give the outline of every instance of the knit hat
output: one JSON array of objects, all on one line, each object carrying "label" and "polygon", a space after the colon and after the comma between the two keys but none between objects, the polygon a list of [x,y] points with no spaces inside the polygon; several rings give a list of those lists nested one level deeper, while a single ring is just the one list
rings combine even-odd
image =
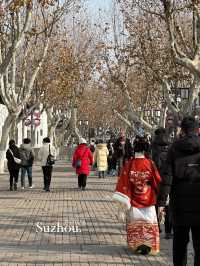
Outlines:
[{"label": "knit hat", "polygon": [[186,116],[188,117],[184,117],[181,123],[181,127],[182,129],[187,131],[189,130],[193,130],[199,127],[198,121],[196,121],[194,117],[190,116]]},{"label": "knit hat", "polygon": [[79,139],[79,144],[87,144],[87,143],[86,139],[82,138]]}]

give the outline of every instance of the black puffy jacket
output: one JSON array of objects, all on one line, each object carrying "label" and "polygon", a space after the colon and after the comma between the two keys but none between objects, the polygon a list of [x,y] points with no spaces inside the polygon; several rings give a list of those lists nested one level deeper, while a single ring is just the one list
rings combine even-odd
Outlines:
[{"label": "black puffy jacket", "polygon": [[168,148],[169,148],[169,143],[165,135],[158,135],[157,137],[156,135],[152,143],[152,159],[155,163],[158,170],[161,176],[162,177],[166,164]]},{"label": "black puffy jacket", "polygon": [[[192,133],[191,133],[174,142],[169,149],[167,156],[167,164],[164,173],[160,188],[158,199],[158,206],[164,206],[166,202],[167,196],[170,192],[170,205],[172,209],[172,216],[174,225],[179,225],[200,226],[200,170],[199,174],[194,182],[192,174],[183,178],[181,177],[182,169],[183,165],[179,164],[179,168],[177,168],[178,162],[181,161],[184,163],[184,159],[187,163],[188,167],[193,165],[192,159],[199,155],[200,157],[200,137]],[[191,165],[189,161],[188,163],[188,158],[191,158]]]},{"label": "black puffy jacket", "polygon": [[[18,170],[20,167],[20,165],[16,163],[15,162],[13,156],[17,158],[20,159],[20,156],[19,149],[16,145],[12,145],[11,147],[10,146],[6,153],[7,163],[8,169],[11,170]],[[11,154],[10,149],[11,149],[11,150],[13,154],[13,155]]]}]

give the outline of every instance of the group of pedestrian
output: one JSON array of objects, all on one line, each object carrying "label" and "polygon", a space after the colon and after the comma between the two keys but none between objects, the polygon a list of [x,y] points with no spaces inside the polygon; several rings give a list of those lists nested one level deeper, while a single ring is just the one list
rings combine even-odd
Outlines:
[{"label": "group of pedestrian", "polygon": [[127,230],[127,238],[128,246],[136,253],[145,255],[150,254],[154,255],[158,253],[160,249],[159,226],[158,221],[163,220],[164,215],[166,222],[165,229],[166,237],[171,238],[173,235],[173,262],[174,266],[187,266],[187,246],[189,242],[191,231],[194,251],[194,266],[200,266],[200,138],[198,134],[199,123],[192,117],[185,117],[181,124],[181,133],[178,138],[174,142],[170,144],[167,138],[165,129],[161,128],[155,131],[155,136],[151,146],[152,151],[150,159],[149,152],[149,143],[146,137],[138,137],[134,144],[134,157],[125,161],[117,183],[116,190],[113,197],[123,208],[126,214]]},{"label": "group of pedestrian", "polygon": [[[91,169],[93,170],[97,169],[99,178],[104,178],[108,175],[116,176],[120,171],[125,160],[130,159],[133,155],[133,148],[129,139],[125,137],[124,131],[122,132],[117,140],[111,139],[107,143],[102,140],[101,139],[95,142],[93,139],[90,144],[91,145],[87,145],[87,141],[83,138],[79,138],[79,144],[75,150],[72,159],[72,165],[76,170],[78,177],[78,187],[83,190],[85,190],[87,177],[89,174]],[[77,160],[81,161],[81,165],[77,165]]]},{"label": "group of pedestrian", "polygon": [[[85,190],[88,176],[92,166],[96,165],[99,178],[105,178],[107,171],[118,170],[118,179],[115,192],[113,198],[124,210],[126,214],[127,241],[130,248],[136,253],[145,255],[149,254],[154,255],[158,254],[160,247],[160,235],[161,229],[159,224],[165,217],[165,238],[169,239],[173,237],[173,260],[174,266],[187,266],[187,246],[189,242],[191,230],[194,252],[194,266],[200,266],[200,137],[198,134],[199,124],[194,118],[189,116],[184,118],[181,124],[181,132],[178,137],[173,143],[170,143],[165,129],[161,128],[157,129],[152,141],[145,136],[136,136],[133,143],[127,138],[123,132],[116,141],[110,140],[107,144],[100,140],[96,144],[93,140],[89,146],[84,138],[79,138],[79,144],[73,153],[72,164],[75,169],[78,176],[78,189]],[[21,169],[21,189],[25,189],[25,177],[27,172],[29,189],[33,188],[32,173],[32,168],[35,158],[30,139],[25,138],[20,148],[17,147],[14,140],[9,140],[9,147],[6,154],[10,176],[10,190],[17,190],[19,172]],[[38,158],[42,167],[44,186],[44,191],[50,191],[51,177],[56,155],[55,148],[50,144],[50,139],[47,137],[43,139],[43,146],[39,149]]]},{"label": "group of pedestrian", "polygon": [[[18,148],[14,140],[9,140],[9,147],[6,153],[7,162],[7,166],[9,171],[10,177],[10,191],[17,190],[18,186],[19,173],[21,170],[21,189],[24,190],[25,188],[25,177],[27,172],[28,180],[28,186],[31,190],[34,187],[32,177],[32,167],[35,159],[35,155],[33,150],[31,146],[31,141],[29,138],[25,138],[22,145]],[[54,146],[52,146],[48,137],[43,139],[43,145],[40,149],[38,155],[38,159],[41,165],[43,173],[43,178],[44,186],[43,190],[49,192],[50,190],[51,179],[54,161],[56,155]]]}]

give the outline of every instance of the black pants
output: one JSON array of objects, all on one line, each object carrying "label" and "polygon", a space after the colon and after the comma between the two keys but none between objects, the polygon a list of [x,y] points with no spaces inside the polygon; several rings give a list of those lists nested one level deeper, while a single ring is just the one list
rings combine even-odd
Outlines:
[{"label": "black pants", "polygon": [[9,169],[10,177],[10,188],[14,187],[13,186],[13,180],[16,185],[18,183],[19,169]]},{"label": "black pants", "polygon": [[174,233],[173,244],[173,260],[174,266],[186,266],[187,264],[187,246],[189,242],[189,234],[191,229],[192,235],[193,244],[194,252],[194,266],[199,266],[200,264],[200,225],[198,226],[174,226],[173,229]]},{"label": "black pants", "polygon": [[171,233],[172,231],[172,221],[171,212],[169,206],[166,206],[165,209],[165,233],[168,234],[166,233]]},{"label": "black pants", "polygon": [[105,171],[99,171],[98,176],[99,174],[99,178],[105,178]]},{"label": "black pants", "polygon": [[79,174],[78,177],[78,184],[79,188],[83,188],[81,187],[85,188],[86,186],[87,175],[85,174]]},{"label": "black pants", "polygon": [[44,184],[44,188],[45,190],[49,190],[51,182],[52,172],[53,167],[51,166],[43,166],[42,168],[43,172]]}]

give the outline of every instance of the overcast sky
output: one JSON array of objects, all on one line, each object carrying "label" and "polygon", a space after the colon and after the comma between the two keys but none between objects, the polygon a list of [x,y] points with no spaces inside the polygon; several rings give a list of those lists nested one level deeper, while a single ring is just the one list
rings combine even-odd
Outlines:
[{"label": "overcast sky", "polygon": [[100,9],[102,9],[102,11],[108,11],[111,5],[112,1],[113,0],[86,0],[86,2],[90,12],[91,12],[92,15],[96,15],[94,14],[99,12],[97,11]]}]

